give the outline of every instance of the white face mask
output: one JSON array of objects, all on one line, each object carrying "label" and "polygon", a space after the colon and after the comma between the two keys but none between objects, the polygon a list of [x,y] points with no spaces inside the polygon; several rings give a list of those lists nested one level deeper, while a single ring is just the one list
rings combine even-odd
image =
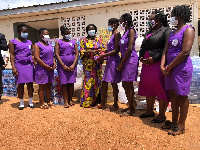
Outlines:
[{"label": "white face mask", "polygon": [[125,30],[125,27],[123,26],[124,22],[119,25],[120,30],[123,30],[121,31]]},{"label": "white face mask", "polygon": [[70,40],[71,38],[71,34],[67,34],[69,35],[65,35],[65,39]]},{"label": "white face mask", "polygon": [[95,30],[90,30],[89,29],[88,34],[93,37],[94,35],[95,37],[95,32],[96,34]]},{"label": "white face mask", "polygon": [[42,39],[46,42],[48,42],[50,38],[50,36],[48,35],[43,35],[44,38]]},{"label": "white face mask", "polygon": [[178,20],[175,19],[175,17],[171,17],[170,22],[172,26],[176,26],[178,24]]}]

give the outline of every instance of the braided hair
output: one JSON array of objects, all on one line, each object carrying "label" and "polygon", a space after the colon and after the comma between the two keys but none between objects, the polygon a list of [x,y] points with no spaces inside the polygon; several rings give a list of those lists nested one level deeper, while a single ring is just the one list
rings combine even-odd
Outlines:
[{"label": "braided hair", "polygon": [[40,36],[43,32],[44,31],[48,29],[44,28],[40,28],[39,30],[39,34]]},{"label": "braided hair", "polygon": [[116,18],[111,18],[107,21],[109,22],[107,23],[111,25],[116,24],[116,27],[120,26],[119,25],[119,20]]},{"label": "braided hair", "polygon": [[133,25],[132,16],[128,13],[123,14],[121,17],[123,20],[123,21],[127,21],[127,23],[128,27],[132,27]]},{"label": "braided hair", "polygon": [[153,12],[151,13],[156,15],[155,16],[159,21],[160,19],[161,24],[165,27],[169,27],[169,25],[167,19],[167,15],[166,15],[162,12],[158,10],[156,10]]},{"label": "braided hair", "polygon": [[20,32],[21,32],[22,28],[27,28],[27,25],[25,24],[20,24],[18,25],[17,26],[17,31]]},{"label": "braided hair", "polygon": [[185,22],[191,22],[190,18],[191,14],[191,10],[190,10],[189,6],[183,5],[177,5],[179,6],[175,6],[172,11],[171,13],[175,16],[180,17],[178,18],[183,18]]},{"label": "braided hair", "polygon": [[60,28],[61,34],[64,34],[64,32],[70,30],[65,26],[61,26]]}]

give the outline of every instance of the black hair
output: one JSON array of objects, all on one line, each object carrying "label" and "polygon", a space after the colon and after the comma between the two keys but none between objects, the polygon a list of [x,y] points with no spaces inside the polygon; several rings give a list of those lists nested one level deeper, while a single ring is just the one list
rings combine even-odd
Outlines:
[{"label": "black hair", "polygon": [[92,26],[94,27],[95,31],[96,32],[97,32],[97,28],[94,24],[90,24],[86,27],[86,31],[88,34],[89,27]]},{"label": "black hair", "polygon": [[180,17],[178,18],[183,18],[185,22],[190,22],[191,20],[190,21],[191,12],[190,7],[185,5],[177,5],[179,6],[175,6],[172,11],[171,13],[175,16]]},{"label": "black hair", "polygon": [[132,27],[133,25],[132,17],[131,14],[127,13],[124,14],[120,17],[124,20],[122,21],[127,21],[128,27]]},{"label": "black hair", "polygon": [[27,25],[25,24],[21,24],[17,25],[17,32],[21,32],[22,28],[27,28]]},{"label": "black hair", "polygon": [[119,19],[115,18],[111,18],[108,20],[108,24],[112,24],[110,25],[116,24],[117,28],[119,25]]},{"label": "black hair", "polygon": [[167,19],[167,15],[166,15],[162,12],[158,10],[156,10],[153,12],[151,13],[156,15],[155,16],[159,21],[160,19],[161,24],[165,27],[169,27],[169,25]]},{"label": "black hair", "polygon": [[65,26],[61,26],[60,29],[61,33],[64,34],[64,32],[70,30]]},{"label": "black hair", "polygon": [[45,28],[40,28],[39,31],[39,35],[41,35],[44,30],[48,30]]}]

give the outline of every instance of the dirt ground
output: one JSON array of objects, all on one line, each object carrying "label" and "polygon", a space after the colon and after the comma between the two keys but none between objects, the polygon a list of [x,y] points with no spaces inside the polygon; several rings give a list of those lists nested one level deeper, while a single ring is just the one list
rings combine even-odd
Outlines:
[{"label": "dirt ground", "polygon": [[[35,150],[46,149],[50,150],[87,149],[104,149],[108,150],[127,149],[131,150],[134,149],[175,149],[200,149],[200,133],[199,129],[200,119],[200,108],[190,106],[186,127],[186,133],[175,137],[167,135],[167,130],[161,130],[161,124],[153,124],[149,122],[153,119],[152,118],[144,119],[140,119],[138,116],[145,111],[143,110],[138,110],[133,117],[120,117],[121,110],[127,106],[123,104],[120,104],[120,109],[116,112],[110,112],[88,108],[81,108],[78,103],[73,107],[67,109],[62,106],[57,106],[47,110],[43,110],[39,108],[39,104],[35,101],[36,108],[34,109],[27,108],[28,100],[25,100],[25,110],[18,110],[19,102],[18,98],[2,97],[0,104],[0,150],[20,150],[24,149]],[[166,114],[167,119],[171,120],[171,112]]]}]

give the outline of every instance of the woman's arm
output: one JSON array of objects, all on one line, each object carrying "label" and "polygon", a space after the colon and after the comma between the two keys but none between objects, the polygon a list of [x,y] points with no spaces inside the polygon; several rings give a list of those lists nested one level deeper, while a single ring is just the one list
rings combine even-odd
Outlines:
[{"label": "woman's arm", "polygon": [[165,46],[161,59],[161,64],[160,68],[162,73],[164,74],[162,75],[166,75],[165,76],[169,74],[171,72],[168,72],[165,68],[166,58],[168,50],[168,46],[169,48],[168,44],[168,40],[167,39]]},{"label": "woman's arm", "polygon": [[31,48],[32,57],[34,65],[36,65],[36,62],[34,58],[34,57],[33,45],[32,43]]},{"label": "woman's arm", "polygon": [[104,57],[111,56],[118,54],[120,50],[119,42],[121,38],[121,37],[120,33],[115,32],[114,35],[115,42],[114,45],[115,49],[107,53],[100,55],[101,56],[97,59],[99,60],[103,60]]},{"label": "woman's arm", "polygon": [[131,54],[133,49],[133,44],[135,40],[135,31],[132,29],[130,29],[129,34],[129,39],[127,51],[126,51],[125,55],[122,60],[118,67],[119,72],[120,71],[122,67],[122,66],[128,58],[128,56],[129,58]]},{"label": "woman's arm", "polygon": [[18,72],[16,68],[15,67],[15,54],[14,53],[15,51],[13,43],[10,41],[9,42],[9,46],[8,44],[10,55],[10,60],[12,67],[12,72],[14,76],[17,76],[18,74]]},{"label": "woman's arm", "polygon": [[52,71],[53,69],[53,68],[45,64],[40,58],[40,50],[38,46],[36,45],[38,44],[35,44],[34,51],[34,57],[38,65],[39,65],[45,68],[49,71]]},{"label": "woman's arm", "polygon": [[66,65],[62,62],[60,55],[60,49],[58,41],[56,41],[55,44],[55,55],[59,64],[63,67],[64,70],[68,68],[65,68],[68,66],[64,66]]},{"label": "woman's arm", "polygon": [[186,59],[190,53],[193,43],[195,35],[194,29],[191,27],[189,27],[185,30],[184,35],[182,47],[182,50],[176,57],[167,67],[168,70],[170,70],[174,68],[174,67],[178,65]]},{"label": "woman's arm", "polygon": [[90,53],[96,53],[99,51],[97,50],[86,50],[84,39],[82,39],[80,45],[81,48],[80,53],[80,57],[83,58],[85,56],[89,56]]},{"label": "woman's arm", "polygon": [[75,70],[74,69],[77,63],[79,55],[78,47],[76,43],[75,44],[75,58],[73,64],[69,67],[71,70]]}]

